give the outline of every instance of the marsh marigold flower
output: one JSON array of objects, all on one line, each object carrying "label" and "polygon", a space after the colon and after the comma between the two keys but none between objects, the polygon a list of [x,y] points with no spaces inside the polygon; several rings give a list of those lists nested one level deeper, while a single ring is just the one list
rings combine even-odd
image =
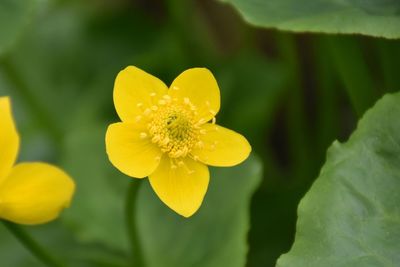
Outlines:
[{"label": "marsh marigold flower", "polygon": [[249,143],[243,136],[235,132],[215,124],[215,117],[220,108],[220,93],[216,80],[210,71],[204,68],[195,68],[186,70],[175,79],[169,89],[164,83],[157,78],[133,66],[129,66],[118,74],[114,87],[114,102],[116,110],[122,122],[111,124],[106,132],[106,143],[107,153],[112,164],[122,172],[131,177],[142,178],[148,176],[151,186],[162,201],[169,207],[184,217],[188,217],[195,213],[201,205],[209,184],[209,171],[206,165],[217,166],[232,166],[240,163],[247,158],[251,150]]},{"label": "marsh marigold flower", "polygon": [[47,222],[56,218],[59,214],[61,210],[69,205],[75,187],[74,183],[70,177],[58,168],[49,164],[37,162],[14,164],[18,154],[19,146],[19,136],[17,132],[11,112],[10,102],[8,97],[0,97],[0,202],[0,219],[4,219],[21,224],[38,224]]}]

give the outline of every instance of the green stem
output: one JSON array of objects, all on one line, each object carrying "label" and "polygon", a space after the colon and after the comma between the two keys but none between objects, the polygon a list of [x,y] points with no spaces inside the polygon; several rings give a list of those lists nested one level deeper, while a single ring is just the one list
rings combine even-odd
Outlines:
[{"label": "green stem", "polygon": [[54,258],[29,235],[22,227],[18,225],[8,221],[2,220],[2,222],[7,229],[20,241],[23,246],[27,249],[39,260],[44,264],[49,267],[65,267],[65,265],[59,262]]},{"label": "green stem", "polygon": [[335,68],[330,64],[326,64],[326,52],[330,49],[329,45],[323,37],[321,38],[315,38],[314,47],[313,47],[315,62],[315,76],[318,77],[317,81],[317,85],[319,89],[317,92],[317,110],[316,123],[317,127],[315,128],[317,133],[315,142],[317,147],[316,152],[318,156],[314,157],[318,160],[318,167],[324,163],[318,159],[325,160],[326,150],[332,142],[336,139],[340,132],[339,123],[331,123],[336,121],[337,115],[340,112],[337,104],[339,100],[336,77],[334,72]]},{"label": "green stem", "polygon": [[358,41],[358,40],[348,36],[336,36],[334,37],[328,36],[323,37],[326,39],[330,48],[330,55],[336,67],[339,77],[342,81],[346,90],[353,107],[359,119],[367,109],[371,107],[376,100],[377,97],[374,82],[372,75],[368,67],[368,65],[362,52],[362,47]]},{"label": "green stem", "polygon": [[134,214],[136,206],[138,192],[142,181],[134,179],[130,182],[126,197],[125,209],[126,223],[127,230],[131,245],[131,256],[132,254],[131,265],[133,267],[145,267],[145,263],[143,258],[138,235],[138,230],[135,218],[134,219]]},{"label": "green stem", "polygon": [[285,33],[276,33],[276,40],[280,55],[282,59],[288,67],[288,74],[290,79],[287,84],[290,88],[290,93],[288,96],[288,113],[287,117],[288,136],[290,159],[293,165],[293,174],[296,175],[299,186],[304,179],[309,179],[313,177],[312,172],[315,168],[314,164],[312,147],[310,144],[310,136],[307,117],[304,104],[305,102],[305,96],[303,92],[303,83],[301,75],[301,64],[295,36]]}]

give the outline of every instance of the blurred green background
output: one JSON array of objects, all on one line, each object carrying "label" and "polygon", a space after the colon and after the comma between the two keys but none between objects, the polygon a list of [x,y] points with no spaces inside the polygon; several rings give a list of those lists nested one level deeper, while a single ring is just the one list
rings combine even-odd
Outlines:
[{"label": "blurred green background", "polygon": [[[0,77],[0,95],[11,95],[16,120],[22,141],[20,161],[40,160],[57,163],[68,171],[77,182],[78,190],[71,208],[64,213],[61,219],[47,225],[27,228],[41,243],[72,266],[128,266],[125,261],[129,256],[123,216],[123,200],[129,179],[113,168],[106,158],[103,139],[107,125],[118,120],[112,101],[113,84],[117,73],[127,65],[134,65],[160,78],[168,84],[183,70],[193,67],[207,67],[214,73],[221,89],[222,107],[216,121],[245,135],[252,144],[254,155],[241,166],[227,170],[213,169],[213,183],[199,215],[187,223],[161,204],[146,184],[141,190],[136,214],[145,257],[149,266],[197,266],[222,267],[241,266],[256,267],[274,266],[278,257],[289,250],[294,239],[297,205],[316,177],[325,160],[326,149],[335,139],[346,140],[364,111],[385,93],[400,90],[400,42],[353,35],[296,34],[256,28],[246,24],[231,6],[212,0],[181,1],[175,0],[112,0],[68,1],[42,0],[22,1],[0,0]],[[0,225],[0,265],[7,267],[42,266]]]}]

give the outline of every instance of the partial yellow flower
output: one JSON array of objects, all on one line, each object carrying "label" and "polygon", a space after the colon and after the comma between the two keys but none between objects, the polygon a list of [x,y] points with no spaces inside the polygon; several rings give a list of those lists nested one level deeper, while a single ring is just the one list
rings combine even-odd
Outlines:
[{"label": "partial yellow flower", "polygon": [[19,148],[19,138],[11,112],[10,101],[8,97],[0,97],[0,199],[0,219],[5,219],[16,223],[25,224],[38,224],[47,222],[57,218],[59,214],[64,208],[69,206],[75,187],[73,180],[64,172],[58,168],[49,164],[37,162],[27,163],[20,163],[14,166],[17,156]]},{"label": "partial yellow flower", "polygon": [[243,136],[235,132],[215,124],[215,117],[220,108],[220,94],[217,82],[211,72],[204,68],[194,68],[186,70],[175,79],[169,89],[164,83],[157,78],[133,66],[129,66],[118,74],[114,87],[114,102],[116,110],[122,122],[111,124],[108,128],[106,135],[106,147],[108,156],[113,165],[126,175],[136,178],[149,177],[151,186],[159,197],[166,205],[179,214],[185,217],[193,215],[200,207],[207,190],[209,182],[209,171],[206,165],[217,166],[231,166],[239,164],[247,158],[251,150],[251,146]]}]

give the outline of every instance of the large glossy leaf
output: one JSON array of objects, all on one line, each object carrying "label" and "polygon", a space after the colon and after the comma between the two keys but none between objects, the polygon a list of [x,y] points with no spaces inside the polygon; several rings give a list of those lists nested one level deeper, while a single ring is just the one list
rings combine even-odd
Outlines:
[{"label": "large glossy leaf", "polygon": [[35,0],[1,0],[0,3],[0,55],[4,53],[9,46],[13,44],[21,32],[27,24],[31,15]]},{"label": "large glossy leaf", "polygon": [[77,186],[76,193],[71,207],[64,212],[63,217],[64,221],[71,227],[79,240],[88,243],[100,243],[106,246],[122,250],[127,249],[127,241],[123,214],[125,187],[124,183],[128,182],[128,178],[125,177],[112,167],[107,158],[105,151],[104,139],[105,127],[86,124],[87,128],[72,130],[68,135],[62,160],[62,165],[75,179]]},{"label": "large glossy leaf", "polygon": [[139,193],[139,199],[137,207],[137,217],[142,246],[148,267],[215,267],[219,266],[240,267],[245,266],[247,250],[247,233],[249,229],[249,208],[251,196],[261,179],[261,162],[253,157],[237,167],[212,169],[211,183],[204,202],[198,213],[187,219],[176,214],[165,206],[156,196],[147,182]]},{"label": "large glossy leaf", "polygon": [[356,34],[360,34],[390,38],[400,38],[400,2],[396,0],[307,0],[300,1],[295,0],[222,0],[234,5],[249,23],[259,26],[299,32],[312,32]]},{"label": "large glossy leaf", "polygon": [[400,259],[400,158],[400,93],[392,95],[387,95],[365,114],[354,133],[346,143],[342,144],[335,142],[328,151],[327,160],[321,171],[320,175],[310,190],[301,201],[298,210],[298,217],[296,238],[293,246],[289,252],[280,257],[277,265],[281,267],[290,266],[306,267],[326,266],[398,266]]}]

